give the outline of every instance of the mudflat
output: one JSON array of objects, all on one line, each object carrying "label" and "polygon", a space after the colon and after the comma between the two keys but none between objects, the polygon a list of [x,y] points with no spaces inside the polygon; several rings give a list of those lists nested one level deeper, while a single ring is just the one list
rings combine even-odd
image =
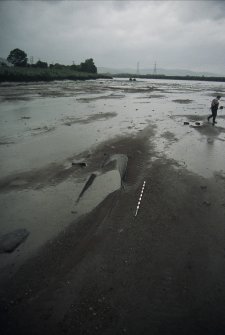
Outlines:
[{"label": "mudflat", "polygon": [[[224,315],[225,309],[225,261],[224,246],[225,188],[224,139],[225,124],[222,113],[218,117],[218,124],[215,128],[207,122],[208,102],[206,94],[225,91],[225,86],[211,83],[196,84],[184,83],[176,84],[158,82],[130,83],[123,81],[87,84],[89,98],[91,90],[96,90],[94,97],[102,96],[104,90],[107,95],[118,90],[118,99],[109,100],[97,99],[84,102],[80,100],[72,105],[75,109],[82,106],[90,112],[82,116],[91,122],[80,124],[81,110],[73,115],[55,115],[55,131],[33,137],[32,132],[22,140],[12,136],[5,136],[5,142],[17,142],[1,146],[4,157],[9,157],[15,146],[20,150],[45,142],[47,147],[52,140],[62,139],[66,129],[86,131],[87,145],[80,143],[62,153],[52,152],[50,158],[40,151],[41,160],[33,167],[33,161],[28,159],[33,154],[26,151],[24,165],[16,158],[14,167],[5,168],[12,160],[8,160],[2,168],[3,176],[0,182],[0,196],[4,205],[2,231],[4,233],[20,225],[29,230],[30,234],[20,247],[11,254],[1,254],[0,331],[4,334],[223,334],[225,327]],[[113,191],[103,185],[96,189],[93,182],[80,203],[76,204],[76,199],[91,173],[103,176],[102,167],[107,158],[115,154],[123,154],[128,156],[127,169],[120,189]],[[165,96],[156,98],[146,98],[146,90],[150,87],[164,92]],[[73,117],[80,120],[69,127],[64,124],[65,117]],[[135,215],[144,180],[145,186],[136,217]],[[83,83],[76,88],[80,95],[85,93]],[[74,160],[86,163],[85,167],[71,164]],[[188,104],[173,102],[177,99],[190,100]],[[103,119],[90,117],[102,111]],[[89,134],[89,124],[97,135]],[[64,141],[65,146],[70,142],[68,136]],[[26,202],[27,197],[31,197],[34,201]],[[105,117],[105,113],[111,113],[109,117]],[[50,118],[47,125],[52,126]],[[25,133],[21,127],[18,132]],[[54,102],[43,100],[49,104]]]}]

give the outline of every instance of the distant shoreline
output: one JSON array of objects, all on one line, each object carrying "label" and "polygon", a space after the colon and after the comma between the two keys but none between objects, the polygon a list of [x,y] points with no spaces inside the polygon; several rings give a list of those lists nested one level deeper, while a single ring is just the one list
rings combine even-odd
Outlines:
[{"label": "distant shoreline", "polygon": [[180,80],[199,81],[210,81],[221,82],[225,82],[225,77],[216,77],[198,76],[189,76],[191,75],[183,76],[176,76],[158,75],[146,75],[128,74],[114,74],[113,77],[118,78],[126,78],[145,79],[157,79]]},{"label": "distant shoreline", "polygon": [[144,75],[130,74],[126,73],[112,74],[78,72],[70,69],[53,69],[49,68],[45,69],[41,68],[8,67],[7,67],[0,67],[0,82],[29,82],[63,80],[86,80],[105,79],[120,78],[147,79],[151,79],[174,80],[199,81],[220,82],[225,82],[225,77],[192,76],[188,75],[184,76],[179,76],[175,75],[171,76],[165,75],[154,75],[150,74]]},{"label": "distant shoreline", "polygon": [[10,67],[12,68],[4,67],[0,67],[0,82],[24,82],[43,81],[66,80],[80,80],[111,79],[112,77],[111,75],[94,73],[78,72],[68,69],[52,69],[48,68],[46,69],[38,68]]}]

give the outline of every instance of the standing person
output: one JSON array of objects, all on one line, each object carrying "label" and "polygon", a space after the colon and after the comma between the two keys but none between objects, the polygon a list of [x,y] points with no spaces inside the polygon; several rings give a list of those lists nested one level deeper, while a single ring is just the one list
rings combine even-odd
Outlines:
[{"label": "standing person", "polygon": [[213,125],[214,127],[215,123],[218,123],[214,120],[216,120],[218,107],[219,107],[219,101],[221,97],[221,96],[218,95],[217,97],[212,100],[211,104],[211,108],[212,114],[207,118],[209,122],[209,120],[212,116],[213,120]]}]

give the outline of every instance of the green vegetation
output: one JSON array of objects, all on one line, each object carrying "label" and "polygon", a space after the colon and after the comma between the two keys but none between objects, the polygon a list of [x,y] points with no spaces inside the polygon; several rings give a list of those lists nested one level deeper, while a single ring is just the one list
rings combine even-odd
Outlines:
[{"label": "green vegetation", "polygon": [[216,77],[198,76],[189,76],[191,75],[183,76],[176,76],[158,75],[150,75],[152,74],[144,75],[128,74],[124,73],[126,74],[117,74],[113,75],[113,77],[122,78],[131,78],[150,79],[159,79],[178,80],[183,80],[202,81],[208,81],[225,82],[225,77]]},{"label": "green vegetation", "polygon": [[37,61],[35,65],[30,65],[31,67],[44,68],[48,68],[48,66],[47,62],[45,62],[38,60],[40,61]]},{"label": "green vegetation", "polygon": [[64,68],[47,68],[25,67],[2,67],[0,70],[0,82],[11,81],[41,81],[66,80],[85,80],[90,79],[107,78],[111,78],[110,76],[102,75],[95,73],[78,72],[66,67]]},{"label": "green vegetation", "polygon": [[48,65],[48,63],[40,60],[33,64],[29,64],[27,61],[27,54],[23,51],[17,48],[17,49],[12,50],[7,58],[8,61],[12,63],[15,67],[10,67],[4,66],[0,67],[0,82],[7,81],[41,81],[64,80],[82,80],[104,78],[111,78],[111,76],[105,75],[100,75],[97,73],[97,69],[92,58],[86,60],[78,65],[75,64],[71,65],[65,65],[57,63]]},{"label": "green vegetation", "polygon": [[21,66],[23,67],[27,65],[27,54],[23,51],[17,48],[13,50],[12,50],[7,58],[7,60],[11,63],[16,66]]}]

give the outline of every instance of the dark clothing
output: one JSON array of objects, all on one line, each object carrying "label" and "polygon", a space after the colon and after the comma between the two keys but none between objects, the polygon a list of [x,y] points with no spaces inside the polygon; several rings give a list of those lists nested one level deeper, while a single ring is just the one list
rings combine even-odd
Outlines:
[{"label": "dark clothing", "polygon": [[215,119],[216,121],[218,107],[216,108],[211,108],[212,112],[212,115],[211,114],[208,118],[208,120],[212,117],[213,117],[213,123],[215,123]]},{"label": "dark clothing", "polygon": [[211,109],[218,109],[219,103],[219,99],[218,98],[214,98],[211,103]]},{"label": "dark clothing", "polygon": [[208,122],[210,118],[213,118],[213,124],[217,123],[215,121],[217,116],[217,112],[219,105],[219,100],[220,99],[216,98],[212,100],[211,107],[212,114],[208,117]]}]

